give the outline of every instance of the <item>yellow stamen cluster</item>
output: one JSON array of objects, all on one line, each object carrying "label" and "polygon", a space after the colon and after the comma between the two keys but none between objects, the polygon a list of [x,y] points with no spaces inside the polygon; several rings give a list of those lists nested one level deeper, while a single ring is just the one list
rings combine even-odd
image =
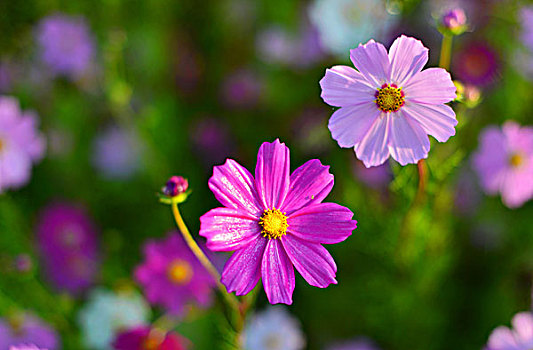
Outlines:
[{"label": "yellow stamen cluster", "polygon": [[183,260],[177,259],[170,264],[167,271],[168,277],[171,282],[177,285],[182,285],[188,283],[192,279],[193,273],[192,268],[189,263]]},{"label": "yellow stamen cluster", "polygon": [[286,214],[277,209],[274,208],[272,209],[265,210],[259,221],[259,224],[262,228],[262,232],[263,236],[272,239],[276,239],[286,234],[288,226]]},{"label": "yellow stamen cluster", "polygon": [[524,157],[521,154],[517,153],[513,153],[509,158],[509,164],[514,167],[518,167],[522,165],[524,161]]},{"label": "yellow stamen cluster", "polygon": [[385,84],[377,90],[375,95],[376,99],[375,102],[379,109],[384,112],[395,112],[399,110],[405,103],[405,96],[403,92],[401,87],[399,88],[393,84],[391,85]]}]

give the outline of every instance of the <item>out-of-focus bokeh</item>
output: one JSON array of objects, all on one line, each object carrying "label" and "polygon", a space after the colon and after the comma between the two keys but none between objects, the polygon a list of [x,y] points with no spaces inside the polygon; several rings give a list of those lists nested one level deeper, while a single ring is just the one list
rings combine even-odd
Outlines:
[{"label": "out-of-focus bokeh", "polygon": [[[127,337],[145,338],[155,326],[171,331],[159,339],[173,349],[227,349],[228,321],[211,282],[177,234],[169,207],[159,203],[157,194],[171,175],[187,177],[191,194],[180,211],[205,252],[204,239],[198,236],[200,215],[219,205],[206,184],[214,168],[230,157],[252,170],[260,143],[278,138],[291,149],[292,169],[315,157],[331,167],[336,186],[326,201],[336,202],[353,210],[359,226],[345,242],[327,247],[336,260],[338,284],[322,289],[311,287],[298,274],[293,305],[271,307],[261,290],[242,342],[248,349],[420,349],[443,350],[483,349],[496,326],[508,325],[517,312],[531,310],[533,264],[533,193],[524,190],[533,180],[533,176],[494,188],[493,151],[527,138],[525,127],[533,125],[533,7],[523,0],[421,0],[221,0],[187,1],[112,0],[90,1],[26,0],[0,1],[0,350],[25,343],[48,349],[133,349]],[[334,109],[321,101],[319,81],[328,67],[349,64],[349,50],[373,38],[388,47],[400,33],[420,39],[429,50],[429,66],[438,66],[442,37],[438,28],[463,18],[442,16],[455,7],[465,10],[466,32],[453,38],[450,72],[459,87],[460,98],[452,104],[458,119],[457,134],[445,143],[433,142],[427,163],[428,179],[423,205],[412,207],[418,184],[417,165],[401,166],[391,159],[381,167],[366,169],[350,149],[340,149],[326,126]],[[511,169],[533,159],[513,152],[507,166]],[[210,255],[221,270],[227,255]],[[159,270],[168,263],[168,276]]]}]

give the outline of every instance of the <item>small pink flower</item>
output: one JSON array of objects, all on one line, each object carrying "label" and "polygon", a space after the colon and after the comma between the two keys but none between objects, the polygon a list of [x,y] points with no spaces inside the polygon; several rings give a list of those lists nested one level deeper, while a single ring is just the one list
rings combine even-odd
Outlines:
[{"label": "small pink flower", "polygon": [[533,197],[533,127],[521,127],[513,121],[507,121],[501,129],[492,126],[485,129],[480,135],[480,146],[473,156],[473,166],[480,178],[482,187],[486,193],[491,194],[501,193],[503,203],[510,208],[518,207],[528,200]]},{"label": "small pink flower", "polygon": [[401,164],[416,163],[419,159],[427,158],[430,147],[429,134],[440,142],[444,142],[454,135],[457,122],[453,109],[445,104],[456,98],[456,89],[448,72],[441,68],[431,68],[421,71],[428,60],[428,51],[418,39],[402,36],[394,41],[388,53],[383,45],[372,40],[350,51],[350,57],[357,70],[347,66],[335,66],[326,70],[326,74],[320,82],[323,100],[330,105],[341,108],[334,112],[329,121],[329,129],[340,147],[347,148],[353,147],[357,157],[368,167],[383,164],[390,155]]},{"label": "small pink flower", "polygon": [[513,329],[503,326],[496,328],[490,335],[486,350],[528,350],[533,348],[533,316],[531,312],[522,312],[515,315],[512,320]]},{"label": "small pink flower", "polygon": [[230,158],[224,165],[214,167],[213,174],[209,181],[209,187],[223,207],[213,209],[201,217],[200,235],[207,238],[207,247],[214,251],[235,251],[224,267],[221,280],[229,291],[241,295],[249,293],[261,277],[267,296],[271,304],[280,303],[291,304],[295,283],[294,266],[309,284],[322,288],[338,283],[335,279],[337,268],[332,256],[321,244],[332,244],[344,241],[356,227],[356,221],[352,220],[353,214],[349,209],[334,203],[322,203],[333,187],[334,180],[328,166],[323,166],[317,158],[307,162],[290,174],[289,149],[277,140],[272,143],[263,143],[259,150],[254,176],[246,169]]},{"label": "small pink flower", "polygon": [[157,241],[149,241],[144,247],[144,255],[145,259],[142,264],[135,269],[135,279],[142,285],[145,295],[150,303],[162,306],[175,315],[183,314],[185,306],[193,303],[205,306],[210,304],[214,281],[192,253],[178,233],[174,232],[165,239]]}]

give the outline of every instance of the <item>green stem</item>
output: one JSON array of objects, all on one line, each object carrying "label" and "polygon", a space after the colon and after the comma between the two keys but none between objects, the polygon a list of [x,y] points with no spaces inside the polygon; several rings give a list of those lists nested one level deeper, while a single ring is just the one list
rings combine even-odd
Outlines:
[{"label": "green stem", "polygon": [[229,306],[240,315],[241,314],[240,309],[241,309],[239,300],[232,294],[229,294],[224,286],[220,281],[220,275],[209,259],[194,240],[181,216],[177,203],[173,200],[171,204],[173,214],[176,224],[188,246],[196,257],[204,267],[211,275],[216,282],[218,288]]},{"label": "green stem", "polygon": [[442,39],[440,55],[439,66],[444,69],[449,70],[450,66],[452,49],[452,44],[453,36],[452,36],[448,34],[443,34],[443,39]]}]

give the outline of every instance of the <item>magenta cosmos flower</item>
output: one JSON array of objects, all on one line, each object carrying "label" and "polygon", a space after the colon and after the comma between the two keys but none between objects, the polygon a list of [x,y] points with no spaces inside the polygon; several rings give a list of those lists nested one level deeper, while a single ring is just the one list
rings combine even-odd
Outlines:
[{"label": "magenta cosmos flower", "polygon": [[530,350],[533,346],[533,314],[530,312],[522,312],[515,315],[512,320],[513,329],[503,326],[501,326],[495,329],[490,336],[487,346],[484,350]]},{"label": "magenta cosmos flower", "polygon": [[150,303],[160,305],[172,313],[178,315],[183,314],[185,306],[192,304],[197,304],[204,307],[209,305],[211,301],[212,287],[216,283],[192,253],[181,237],[177,232],[173,232],[165,239],[158,241],[149,241],[144,247],[144,255],[145,259],[141,265],[137,267],[134,273],[137,281],[142,285],[145,295]]},{"label": "magenta cosmos flower", "polygon": [[453,109],[445,104],[455,99],[455,87],[448,72],[441,68],[422,69],[428,60],[428,51],[419,40],[402,35],[393,42],[388,54],[384,46],[371,40],[366,44],[350,50],[350,58],[357,70],[347,66],[335,66],[326,70],[326,74],[320,82],[323,100],[330,105],[341,108],[334,112],[329,121],[329,129],[340,147],[347,148],[353,147],[357,157],[363,161],[366,167],[376,166],[384,163],[390,155],[402,165],[414,163],[428,155],[430,144],[427,134],[433,136],[440,142],[444,142],[454,135],[457,122]]},{"label": "magenta cosmos flower", "polygon": [[0,192],[7,188],[18,188],[24,185],[30,180],[32,165],[42,159],[45,149],[45,141],[44,137],[37,128],[38,124],[38,119],[35,113],[21,110],[17,99],[5,96],[0,96]]},{"label": "magenta cosmos flower", "polygon": [[473,166],[481,180],[482,188],[489,194],[501,193],[503,203],[510,208],[519,207],[533,196],[533,127],[520,127],[516,122],[508,121],[503,125],[502,129],[493,126],[485,129],[480,135],[480,146],[473,156]]},{"label": "magenta cosmos flower", "polygon": [[142,326],[124,331],[117,336],[113,344],[113,348],[117,350],[185,350],[185,340],[175,332],[170,332],[166,333],[159,329]]},{"label": "magenta cosmos flower", "polygon": [[83,209],[71,203],[55,203],[48,206],[42,211],[37,227],[37,240],[46,276],[54,284],[57,289],[66,291],[72,294],[78,294],[84,291],[92,285],[98,276],[100,259],[99,254],[99,247],[96,228],[91,219]]},{"label": "magenta cosmos flower", "polygon": [[209,187],[223,207],[215,208],[202,216],[200,234],[207,238],[207,247],[215,251],[235,251],[224,267],[221,281],[231,293],[235,291],[238,296],[251,292],[261,276],[267,296],[271,304],[280,303],[291,304],[295,283],[294,266],[309,284],[322,288],[335,283],[336,266],[332,257],[322,245],[343,242],[356,227],[356,221],[352,220],[353,214],[349,209],[334,203],[322,203],[333,187],[334,179],[327,166],[323,166],[317,158],[307,162],[290,174],[289,149],[277,140],[272,143],[263,143],[259,150],[254,178],[250,172],[233,160],[228,159],[224,165],[214,167],[213,175],[209,181]]}]

